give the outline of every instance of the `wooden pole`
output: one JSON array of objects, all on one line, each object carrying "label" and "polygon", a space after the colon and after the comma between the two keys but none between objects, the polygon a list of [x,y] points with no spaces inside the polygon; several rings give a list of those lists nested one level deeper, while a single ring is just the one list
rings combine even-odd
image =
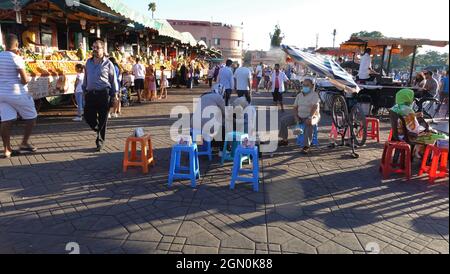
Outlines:
[{"label": "wooden pole", "polygon": [[382,76],[384,67],[385,59],[385,58],[387,46],[384,46],[383,51],[382,57],[381,60],[381,64],[380,73]]},{"label": "wooden pole", "polygon": [[391,70],[392,55],[393,51],[393,46],[392,46],[389,53],[388,65],[387,69],[387,73],[390,74]]},{"label": "wooden pole", "polygon": [[413,76],[415,65],[415,61],[417,53],[417,46],[415,46],[414,49],[412,61],[411,66],[410,72],[410,76],[409,85],[412,86],[413,80],[412,78]]},{"label": "wooden pole", "polygon": [[2,49],[5,49],[5,46],[3,42],[3,38],[1,24],[0,25],[0,46],[4,48]]}]

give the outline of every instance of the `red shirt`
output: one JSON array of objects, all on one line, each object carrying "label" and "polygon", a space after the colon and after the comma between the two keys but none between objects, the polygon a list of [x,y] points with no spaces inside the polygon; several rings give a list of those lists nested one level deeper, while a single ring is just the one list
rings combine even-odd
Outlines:
[{"label": "red shirt", "polygon": [[279,73],[276,74],[275,83],[275,89],[279,89],[280,88],[279,77]]}]

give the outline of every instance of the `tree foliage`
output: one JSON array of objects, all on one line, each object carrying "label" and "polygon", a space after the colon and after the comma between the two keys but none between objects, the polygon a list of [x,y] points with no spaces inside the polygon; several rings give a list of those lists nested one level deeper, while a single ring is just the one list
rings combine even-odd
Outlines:
[{"label": "tree foliage", "polygon": [[278,48],[281,46],[282,42],[285,37],[281,30],[280,26],[278,25],[276,25],[273,33],[270,34],[271,44],[271,48]]},{"label": "tree foliage", "polygon": [[357,33],[354,33],[350,36],[355,37],[359,37],[376,38],[381,38],[385,37],[381,32],[377,31],[367,32],[369,31],[361,31]]},{"label": "tree foliage", "polygon": [[157,6],[155,2],[151,2],[148,7],[148,10],[152,12],[152,17],[154,20],[154,13],[156,12],[157,8]]}]

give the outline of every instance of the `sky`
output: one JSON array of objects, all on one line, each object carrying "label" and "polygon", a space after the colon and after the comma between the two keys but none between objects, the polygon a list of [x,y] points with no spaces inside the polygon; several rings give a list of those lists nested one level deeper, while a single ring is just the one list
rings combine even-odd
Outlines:
[{"label": "sky", "polygon": [[[158,7],[154,18],[171,19],[215,21],[235,25],[244,24],[244,31],[245,49],[267,50],[270,46],[270,39],[269,35],[273,30],[275,25],[279,24],[285,36],[284,44],[294,45],[301,48],[315,46],[317,34],[319,34],[319,47],[331,47],[333,43],[333,30],[337,29],[336,46],[350,38],[351,34],[362,30],[382,32],[386,37],[425,38],[439,40],[449,40],[449,0],[380,0],[372,1],[348,0],[221,0],[121,0],[131,7],[146,12],[149,2],[156,2]],[[448,52],[448,47],[443,49],[435,48],[425,48],[424,50],[434,49],[443,52]]]}]

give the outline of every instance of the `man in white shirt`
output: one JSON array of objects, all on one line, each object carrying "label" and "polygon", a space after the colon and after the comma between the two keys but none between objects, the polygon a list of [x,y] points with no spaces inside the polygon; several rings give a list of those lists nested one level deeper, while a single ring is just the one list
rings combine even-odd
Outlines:
[{"label": "man in white shirt", "polygon": [[271,81],[271,85],[274,103],[277,107],[279,102],[282,112],[284,112],[283,97],[283,93],[286,92],[286,83],[290,81],[286,74],[282,71],[280,69],[280,65],[276,63],[274,72],[272,74]]},{"label": "man in white shirt", "polygon": [[5,41],[6,51],[0,53],[0,109],[1,133],[4,149],[4,158],[10,158],[19,154],[19,152],[13,150],[10,143],[11,129],[12,125],[17,118],[18,113],[25,122],[25,131],[23,140],[20,146],[20,151],[29,152],[37,152],[36,148],[29,144],[29,139],[36,121],[37,115],[33,98],[28,93],[27,85],[30,80],[26,72],[24,59],[17,54],[19,43],[16,35],[12,34],[7,36]]},{"label": "man in white shirt", "polygon": [[263,64],[262,62],[257,66],[256,71],[257,82],[256,85],[256,93],[260,92],[259,91],[259,85],[263,77]]},{"label": "man in white shirt", "polygon": [[233,63],[233,61],[231,60],[227,60],[226,65],[225,67],[220,68],[218,75],[218,83],[224,88],[225,92],[225,105],[229,107],[229,103],[232,93],[232,91],[234,87],[234,77],[233,72],[231,67]]},{"label": "man in white shirt", "polygon": [[141,103],[141,95],[144,90],[145,77],[146,69],[144,65],[140,63],[140,57],[136,58],[136,64],[132,67],[133,74],[135,77],[134,83],[135,89],[137,93],[138,99],[138,103]]},{"label": "man in white shirt", "polygon": [[250,69],[246,67],[239,67],[235,72],[234,76],[235,82],[235,90],[237,91],[238,97],[242,97],[245,96],[248,102],[251,103],[251,93],[250,95],[251,89],[252,73]]},{"label": "man in white shirt", "polygon": [[371,74],[377,74],[372,68],[372,64],[371,49],[367,48],[364,54],[361,58],[359,71],[358,76],[359,80],[365,83],[365,82],[370,80],[371,78]]}]

